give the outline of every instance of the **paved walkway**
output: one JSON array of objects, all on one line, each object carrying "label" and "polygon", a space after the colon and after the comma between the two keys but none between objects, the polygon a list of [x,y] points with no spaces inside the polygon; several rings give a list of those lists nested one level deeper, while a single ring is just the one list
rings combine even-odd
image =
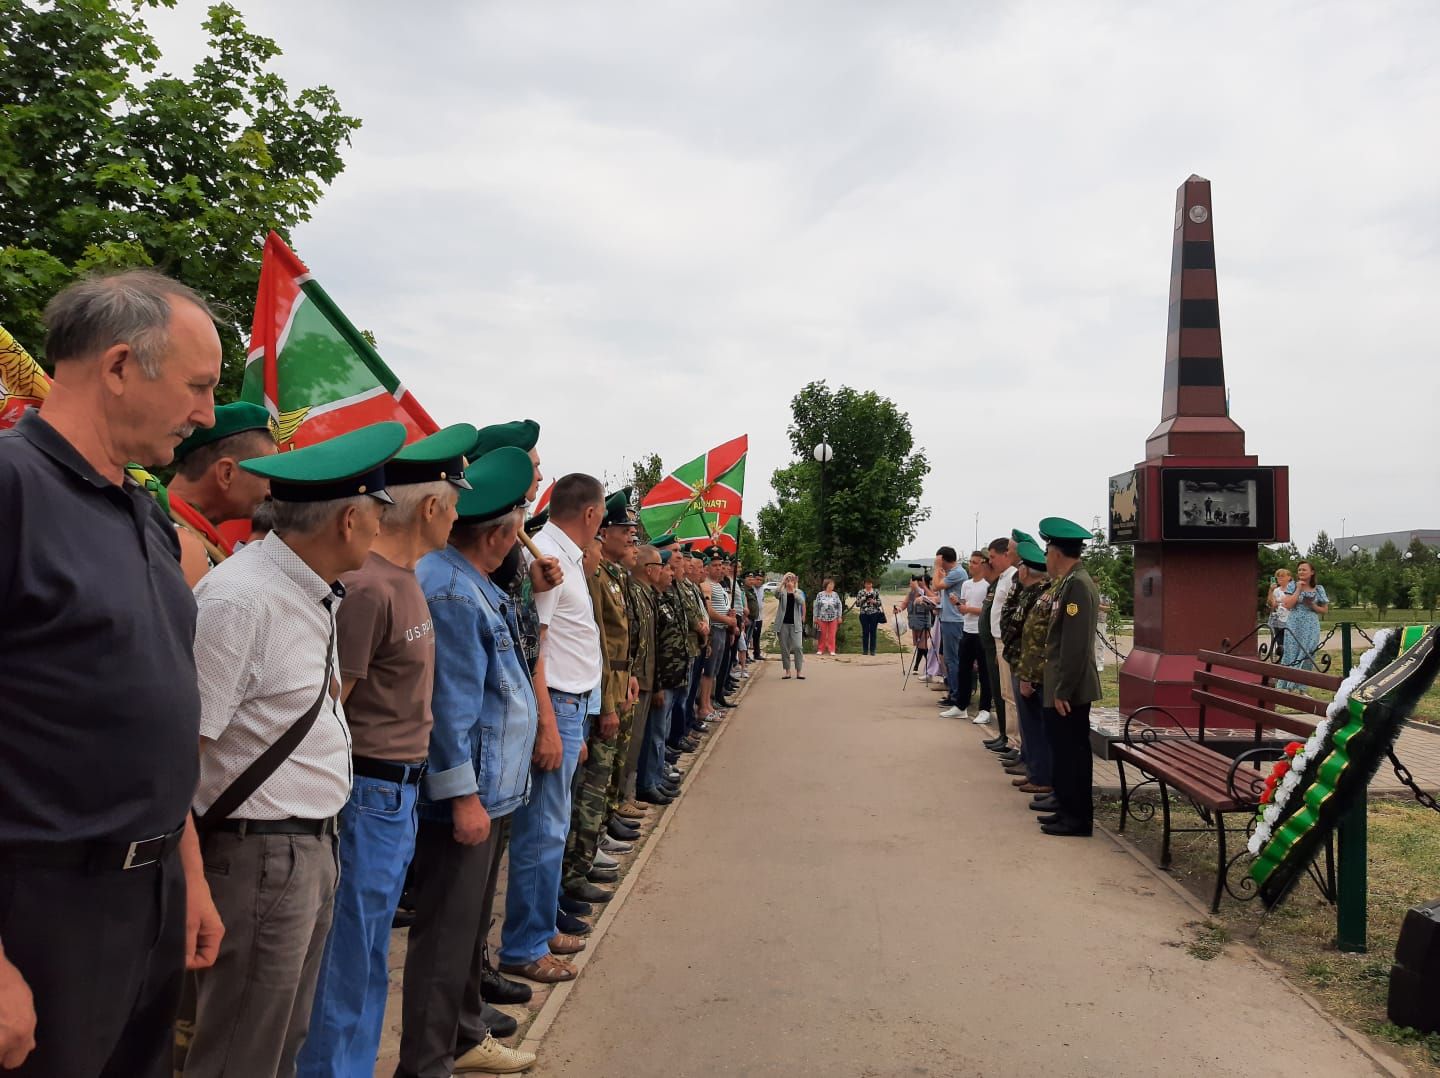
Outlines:
[{"label": "paved walkway", "polygon": [[839,1076],[938,1075],[1252,1075],[1353,1076],[1377,1072],[1372,1061],[1267,969],[1233,946],[1209,962],[1188,954],[1192,910],[1103,834],[1087,840],[1046,838],[980,744],[977,727],[937,718],[933,695],[914,682],[901,694],[897,659],[808,661],[806,682],[780,681],[778,664],[769,662],[693,782],[543,1041],[537,1075],[631,1078],[734,1075]]}]

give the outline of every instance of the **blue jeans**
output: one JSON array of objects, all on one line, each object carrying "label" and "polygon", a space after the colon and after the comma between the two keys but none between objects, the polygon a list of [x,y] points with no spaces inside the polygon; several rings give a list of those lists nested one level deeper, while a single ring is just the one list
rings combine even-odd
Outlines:
[{"label": "blue jeans", "polygon": [[349,802],[341,809],[338,848],[340,867],[332,924],[323,953],[308,1036],[296,1061],[300,1078],[371,1078],[380,1042],[389,981],[388,956],[392,919],[403,889],[406,872],[414,851],[417,823],[415,807],[418,786],[356,775]]},{"label": "blue jeans", "polygon": [[586,694],[574,694],[551,690],[549,694],[563,748],[561,767],[551,771],[533,770],[529,800],[513,814],[510,840],[506,906],[499,960],[505,964],[524,965],[549,953],[549,941],[555,936],[563,856],[571,820],[572,785],[585,735]]},{"label": "blue jeans", "polygon": [[686,703],[694,680],[687,676],[687,680],[675,689],[666,691],[666,709],[661,724],[665,731],[665,742],[672,747],[678,747],[680,742],[688,732],[688,722],[686,718]]},{"label": "blue jeans", "polygon": [[945,678],[949,696],[957,702],[960,698],[960,685],[961,647],[964,635],[963,622],[940,622],[942,653],[945,663]]},{"label": "blue jeans", "polygon": [[664,775],[665,761],[664,753],[670,728],[671,707],[668,698],[673,693],[681,693],[686,690],[683,685],[675,690],[667,690],[660,703],[652,705],[644,724],[643,731],[633,731],[632,736],[643,736],[636,776],[637,790],[651,790],[657,787]]}]

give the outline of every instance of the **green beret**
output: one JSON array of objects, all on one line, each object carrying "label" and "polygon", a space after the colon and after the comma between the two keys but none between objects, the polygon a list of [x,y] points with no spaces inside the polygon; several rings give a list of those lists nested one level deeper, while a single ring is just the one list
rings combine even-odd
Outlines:
[{"label": "green beret", "polygon": [[456,508],[458,521],[464,523],[479,523],[497,518],[523,505],[534,473],[534,467],[526,451],[513,447],[502,447],[485,455],[467,468],[464,475],[469,487],[461,491]]},{"label": "green beret", "polygon": [[660,556],[660,565],[668,565],[675,553],[669,549],[660,549],[658,552]]},{"label": "green beret", "polygon": [[271,497],[276,501],[309,502],[336,500],[364,494],[386,503],[393,502],[386,490],[385,465],[405,443],[406,428],[398,422],[381,422],[300,449],[239,462],[243,469],[270,480]]},{"label": "green beret", "polygon": [[196,449],[232,436],[250,431],[262,430],[272,432],[270,412],[262,405],[241,401],[215,407],[215,424],[207,428],[198,428],[178,445],[174,452],[174,458],[177,462]]},{"label": "green beret", "polygon": [[1046,569],[1045,551],[1033,540],[1028,537],[1017,542],[1017,551],[1021,561],[1029,567],[1041,570]]},{"label": "green beret", "polygon": [[1041,538],[1047,541],[1055,540],[1064,541],[1090,541],[1094,539],[1093,533],[1088,529],[1068,519],[1057,517],[1048,517],[1040,521],[1038,531]]},{"label": "green beret", "polygon": [[1019,544],[1028,542],[1034,544],[1035,542],[1034,537],[1027,533],[1018,529],[1013,529],[1011,535],[1012,541]]},{"label": "green beret", "polygon": [[535,421],[527,419],[487,426],[478,430],[474,442],[466,455],[473,461],[496,449],[507,446],[520,449],[528,453],[538,442],[540,427]]},{"label": "green beret", "polygon": [[605,511],[600,527],[623,526],[636,526],[637,522],[630,514],[629,505],[632,488],[627,487],[608,495],[604,504]]},{"label": "green beret", "polygon": [[658,548],[663,548],[675,545],[677,542],[677,538],[673,530],[667,532],[662,535],[652,539],[650,544]]},{"label": "green beret", "polygon": [[471,424],[461,423],[452,425],[404,447],[386,466],[387,484],[391,487],[413,484],[447,481],[462,489],[468,489],[470,485],[465,477],[466,455],[474,442],[477,432]]}]

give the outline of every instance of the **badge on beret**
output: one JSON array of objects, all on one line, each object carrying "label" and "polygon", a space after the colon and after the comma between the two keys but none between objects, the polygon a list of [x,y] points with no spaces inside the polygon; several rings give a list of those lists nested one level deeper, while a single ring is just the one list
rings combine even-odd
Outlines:
[{"label": "badge on beret", "polygon": [[1071,601],[1066,607],[1066,612],[1068,616],[1073,616],[1079,613],[1079,605]]}]

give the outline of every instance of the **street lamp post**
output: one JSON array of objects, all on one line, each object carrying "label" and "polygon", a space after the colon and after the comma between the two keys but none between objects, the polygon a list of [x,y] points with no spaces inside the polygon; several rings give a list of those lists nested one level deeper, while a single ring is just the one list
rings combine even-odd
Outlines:
[{"label": "street lamp post", "polygon": [[833,455],[832,447],[828,443],[828,438],[822,435],[822,440],[813,450],[814,459],[820,464],[820,492],[819,503],[821,544],[820,561],[822,590],[828,552],[828,520],[825,509],[826,495],[826,465]]}]

